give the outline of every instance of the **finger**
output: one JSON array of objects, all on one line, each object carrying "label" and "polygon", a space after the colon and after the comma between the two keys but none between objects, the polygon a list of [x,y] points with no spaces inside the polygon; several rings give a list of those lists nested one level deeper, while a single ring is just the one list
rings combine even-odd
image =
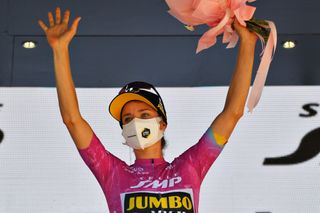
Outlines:
[{"label": "finger", "polygon": [[64,14],[63,23],[68,24],[70,16],[70,11],[68,10],[66,10]]},{"label": "finger", "polygon": [[54,26],[54,21],[53,16],[51,12],[48,12],[48,18],[50,27]]},{"label": "finger", "polygon": [[46,32],[48,28],[44,23],[42,20],[38,20],[38,23],[43,30],[45,32]]},{"label": "finger", "polygon": [[74,32],[74,34],[75,34],[77,30],[79,22],[80,22],[81,18],[82,17],[77,17],[73,22],[70,29],[72,29],[70,30]]},{"label": "finger", "polygon": [[61,22],[61,11],[59,7],[57,7],[56,10],[56,24],[60,24]]},{"label": "finger", "polygon": [[235,30],[239,28],[239,23],[237,19],[237,18],[233,21],[232,25],[232,29]]}]

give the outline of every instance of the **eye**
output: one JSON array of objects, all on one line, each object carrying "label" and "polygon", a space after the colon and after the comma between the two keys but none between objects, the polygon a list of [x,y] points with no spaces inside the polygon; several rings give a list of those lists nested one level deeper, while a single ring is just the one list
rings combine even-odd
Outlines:
[{"label": "eye", "polygon": [[143,119],[145,119],[150,118],[150,114],[146,112],[142,113],[140,117]]},{"label": "eye", "polygon": [[123,121],[124,124],[129,123],[132,119],[133,118],[128,116],[124,118]]}]

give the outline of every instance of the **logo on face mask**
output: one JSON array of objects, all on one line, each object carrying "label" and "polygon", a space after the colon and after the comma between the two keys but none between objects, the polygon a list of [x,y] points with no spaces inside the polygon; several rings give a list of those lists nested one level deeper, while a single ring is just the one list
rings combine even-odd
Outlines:
[{"label": "logo on face mask", "polygon": [[144,128],[142,132],[143,133],[141,133],[143,138],[148,138],[151,133],[150,129],[146,128]]}]

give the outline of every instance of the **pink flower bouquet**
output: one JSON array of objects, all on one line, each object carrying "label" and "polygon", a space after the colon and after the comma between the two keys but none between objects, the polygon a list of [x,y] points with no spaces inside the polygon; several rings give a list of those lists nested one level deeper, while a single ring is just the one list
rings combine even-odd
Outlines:
[{"label": "pink flower bouquet", "polygon": [[256,33],[260,40],[263,48],[261,55],[261,60],[259,68],[257,72],[256,77],[251,90],[247,105],[250,113],[259,101],[265,82],[270,64],[276,47],[277,35],[275,26],[273,22],[265,20],[257,20],[253,18],[254,13],[256,8],[245,3],[256,1],[254,0],[165,0],[170,8],[169,13],[180,21],[185,24],[187,29],[193,31],[195,26],[205,24],[209,26],[209,30],[203,34],[198,43],[196,53],[215,45],[217,36],[223,34],[222,43],[228,43],[227,48],[232,48],[237,44],[238,38],[236,31],[232,29],[232,24],[235,19],[237,19],[241,25],[246,26],[251,31]]}]

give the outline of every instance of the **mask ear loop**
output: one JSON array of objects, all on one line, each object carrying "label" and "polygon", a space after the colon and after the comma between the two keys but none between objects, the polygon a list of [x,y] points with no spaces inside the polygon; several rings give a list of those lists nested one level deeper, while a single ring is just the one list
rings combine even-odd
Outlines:
[{"label": "mask ear loop", "polygon": [[160,140],[163,140],[161,139],[165,137],[164,136],[165,128],[163,129],[160,128],[161,127],[161,123],[159,122],[164,121],[162,122],[166,123],[163,118],[162,116],[158,116],[156,119],[159,124],[159,130],[159,134],[161,134]]},{"label": "mask ear loop", "polygon": [[156,121],[160,124],[161,121],[163,121],[162,115],[161,117],[160,115],[156,117]]},{"label": "mask ear loop", "polygon": [[161,117],[163,116],[158,116],[156,119],[156,120],[159,124],[159,131],[162,135],[161,139],[162,138],[164,137],[164,133],[165,129],[161,129],[160,126],[161,128],[161,122],[160,124],[161,121],[165,122],[163,118]]}]

